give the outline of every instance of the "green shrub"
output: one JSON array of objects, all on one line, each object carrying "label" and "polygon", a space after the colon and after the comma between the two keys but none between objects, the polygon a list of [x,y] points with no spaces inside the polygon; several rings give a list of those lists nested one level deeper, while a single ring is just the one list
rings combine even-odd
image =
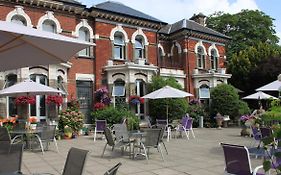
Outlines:
[{"label": "green shrub", "polygon": [[187,110],[187,114],[188,112],[189,116],[193,118],[193,127],[198,127],[199,125],[199,117],[202,116],[205,118],[205,116],[207,116],[206,112],[205,111],[205,107],[197,100],[191,100],[189,104]]},{"label": "green shrub", "polygon": [[[162,119],[167,117],[167,105],[168,107],[168,116],[169,120],[178,119],[182,118],[185,114],[187,111],[188,104],[186,98],[181,98],[183,99],[161,99],[149,100],[149,115],[154,122],[156,118],[162,118]],[[148,85],[148,89],[150,93],[151,92],[161,88],[167,85],[179,89],[183,90],[182,89],[181,85],[177,82],[175,78],[171,77],[165,79],[162,77],[158,76],[154,76],[153,78],[152,76],[152,82]]]},{"label": "green shrub", "polygon": [[218,113],[222,115],[229,115],[231,119],[237,119],[240,115],[250,113],[246,111],[249,111],[246,103],[239,100],[239,96],[237,92],[233,86],[231,85],[225,84],[221,84],[216,87],[212,89],[211,90],[211,115],[214,116]]},{"label": "green shrub", "polygon": [[127,118],[128,120],[128,127],[132,128],[137,129],[139,122],[138,117],[126,108],[124,107],[118,107],[114,108],[113,106],[109,106],[105,108],[100,110],[97,110],[93,112],[92,113],[93,122],[97,119],[105,119],[109,125],[110,126],[117,123],[121,123],[122,119]]}]

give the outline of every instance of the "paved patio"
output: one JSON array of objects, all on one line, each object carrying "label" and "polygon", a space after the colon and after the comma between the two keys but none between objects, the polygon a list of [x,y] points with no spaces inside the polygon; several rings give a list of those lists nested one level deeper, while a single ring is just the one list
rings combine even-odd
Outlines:
[{"label": "paved patio", "polygon": [[[87,175],[103,175],[106,170],[107,170],[117,163],[122,161],[122,165],[119,169],[118,174],[121,175],[182,175],[186,174],[195,175],[222,175],[224,168],[224,159],[222,150],[219,144],[220,142],[240,144],[248,146],[253,138],[243,137],[239,137],[240,128],[225,128],[221,130],[203,128],[205,129],[194,129],[196,138],[188,141],[185,138],[173,139],[169,142],[165,142],[169,152],[169,155],[164,154],[165,158],[165,162],[161,160],[161,156],[156,149],[151,149],[151,153],[149,162],[141,158],[134,160],[130,159],[128,155],[121,156],[121,151],[116,151],[112,153],[109,148],[106,150],[104,158],[101,158],[101,155],[105,141],[101,140],[93,141],[93,136],[80,136],[79,138],[70,140],[61,140],[57,142],[61,153],[56,153],[55,148],[52,143],[49,151],[46,151],[44,155],[38,151],[30,152],[25,150],[23,157],[23,165],[22,167],[23,173],[29,174],[34,173],[46,172],[54,174],[58,174],[62,172],[67,153],[70,147],[75,147],[90,150],[86,163],[84,174]],[[252,165],[262,165],[262,159],[252,159]],[[164,148],[162,153],[165,153]]]}]

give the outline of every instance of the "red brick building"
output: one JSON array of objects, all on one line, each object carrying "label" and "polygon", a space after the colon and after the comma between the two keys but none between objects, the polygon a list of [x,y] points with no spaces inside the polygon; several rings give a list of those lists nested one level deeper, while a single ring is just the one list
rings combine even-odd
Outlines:
[{"label": "red brick building", "polygon": [[[227,80],[231,75],[225,73],[224,63],[225,59],[225,45],[230,38],[222,34],[205,27],[203,14],[199,14],[189,19],[184,19],[173,24],[169,24],[122,4],[110,1],[98,4],[90,8],[72,0],[45,1],[37,0],[2,0],[0,6],[0,20],[5,20],[47,31],[79,38],[79,39],[94,42],[97,46],[81,51],[68,62],[57,65],[41,65],[13,70],[0,73],[0,84],[3,88],[28,78],[64,90],[69,98],[76,98],[80,101],[81,109],[88,115],[94,101],[94,91],[103,86],[107,86],[114,103],[118,103],[119,100],[127,100],[130,95],[146,95],[146,85],[150,82],[152,75],[170,76],[175,77],[185,90],[194,94],[199,99],[209,99],[209,89],[220,83],[227,83]],[[48,114],[44,101],[45,96],[38,96],[36,105],[31,108],[31,114],[40,118],[45,118]],[[1,101],[0,108],[2,115],[11,116],[16,112],[9,97]],[[136,106],[136,112],[140,114],[146,113],[143,106]]]}]

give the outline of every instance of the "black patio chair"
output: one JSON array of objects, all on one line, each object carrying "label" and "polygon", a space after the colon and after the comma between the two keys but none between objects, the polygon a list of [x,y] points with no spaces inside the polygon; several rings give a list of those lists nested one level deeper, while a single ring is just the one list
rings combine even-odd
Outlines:
[{"label": "black patio chair", "polygon": [[[145,129],[145,134],[146,132],[144,139],[142,139],[140,140],[140,144],[134,144],[133,150],[134,156],[135,159],[136,155],[141,155],[145,156],[146,160],[148,160],[149,156],[149,149],[152,148],[157,148],[158,150],[161,154],[162,159],[164,162],[164,159],[162,151],[160,144],[161,137],[160,139],[160,137],[161,129]],[[134,151],[135,148],[138,148],[140,151],[140,152],[135,154]],[[141,150],[143,150],[142,154],[141,152]]]},{"label": "black patio chair", "polygon": [[88,150],[84,150],[72,147],[69,151],[67,157],[66,161],[62,175],[82,175],[86,159],[86,157],[89,151]]},{"label": "black patio chair", "polygon": [[104,175],[116,175],[119,168],[122,164],[120,161],[118,164],[117,164],[106,172]]},{"label": "black patio chair", "polygon": [[240,175],[263,175],[260,173],[258,173],[258,170],[264,166],[259,166],[252,170],[250,158],[248,149],[244,146],[229,144],[221,143],[221,145],[223,149],[225,161],[225,174]]},{"label": "black patio chair", "polygon": [[21,169],[23,150],[23,144],[12,144],[5,142],[7,143],[1,143],[0,146],[0,174],[10,173],[13,172],[19,174],[21,173]]},{"label": "black patio chair", "polygon": [[[59,151],[57,143],[55,136],[56,132],[56,125],[46,125],[48,126],[43,126],[42,128],[42,132],[38,134],[36,134],[34,135],[34,139],[39,141],[39,144],[42,152],[43,154],[46,147],[46,149],[47,151],[50,143],[50,142],[54,142],[55,146],[57,150],[58,153]],[[46,146],[44,149],[44,143]]]},{"label": "black patio chair", "polygon": [[11,139],[8,129],[5,127],[0,127],[0,144],[6,142],[7,143],[11,143]]},{"label": "black patio chair", "polygon": [[107,146],[108,145],[112,147],[112,152],[113,152],[115,147],[120,147],[122,151],[123,154],[123,150],[126,145],[127,147],[127,143],[118,142],[116,143],[112,135],[112,134],[111,130],[107,127],[104,129],[104,133],[106,138],[107,143],[105,144],[101,157],[103,157]]}]

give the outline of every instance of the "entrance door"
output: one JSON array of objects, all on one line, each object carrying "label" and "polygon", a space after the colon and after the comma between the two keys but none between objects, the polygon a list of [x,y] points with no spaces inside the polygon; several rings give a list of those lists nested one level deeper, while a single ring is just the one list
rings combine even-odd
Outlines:
[{"label": "entrance door", "polygon": [[[36,98],[36,104],[32,105],[30,105],[30,114],[31,116],[35,116],[40,120],[46,120],[46,110],[45,95],[37,95]],[[47,76],[43,75],[33,74],[31,76],[30,74],[30,79],[35,82],[45,85],[48,85],[48,81]]]},{"label": "entrance door", "polygon": [[80,111],[84,114],[85,118],[85,123],[91,123],[91,119],[90,114],[92,110],[93,96],[93,82],[91,81],[78,81],[76,82],[77,88],[77,98],[79,102],[80,106]]}]

